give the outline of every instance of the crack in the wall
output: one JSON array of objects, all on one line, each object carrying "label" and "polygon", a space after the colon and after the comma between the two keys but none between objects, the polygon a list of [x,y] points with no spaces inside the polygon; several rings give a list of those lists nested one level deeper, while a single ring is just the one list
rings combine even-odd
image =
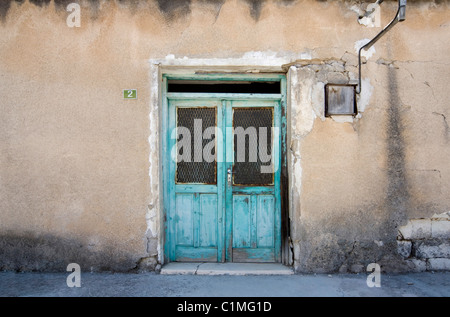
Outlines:
[{"label": "crack in the wall", "polygon": [[431,112],[435,115],[437,115],[442,116],[444,124],[445,132],[445,137],[447,142],[449,141],[450,135],[450,128],[448,123],[447,120],[446,116],[442,113],[435,112]]},{"label": "crack in the wall", "polygon": [[200,266],[206,263],[199,263],[196,268],[194,274],[195,275],[197,275],[197,273],[199,269]]},{"label": "crack in the wall", "polygon": [[412,171],[425,172],[437,172],[439,176],[439,178],[442,178],[441,173],[441,171],[437,169],[408,169]]},{"label": "crack in the wall", "polygon": [[209,5],[214,6],[216,11],[213,25],[214,24],[216,23],[221,12],[223,6],[226,0],[200,0],[201,2],[206,4]]},{"label": "crack in the wall", "polygon": [[[424,84],[428,87],[430,88],[432,95],[435,101],[437,100],[436,96],[435,95],[434,90],[431,85],[430,85],[428,81],[425,81]],[[444,117],[444,122],[445,120],[445,115]]]},{"label": "crack in the wall", "polygon": [[352,247],[350,251],[348,252],[346,256],[346,260],[350,258],[353,253],[355,249],[355,247],[357,243],[357,241],[353,241]]}]

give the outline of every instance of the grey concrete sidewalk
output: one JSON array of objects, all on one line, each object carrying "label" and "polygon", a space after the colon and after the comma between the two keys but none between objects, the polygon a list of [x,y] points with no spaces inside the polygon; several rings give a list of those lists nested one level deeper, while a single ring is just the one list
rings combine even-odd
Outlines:
[{"label": "grey concrete sidewalk", "polygon": [[247,275],[243,276],[221,275],[212,276],[208,275],[168,275],[152,273],[129,274],[97,273],[81,273],[81,287],[67,287],[66,280],[70,273],[24,273],[0,272],[0,297],[61,297],[113,297],[117,296],[134,297],[280,297],[412,297],[450,297],[450,272],[430,272],[395,275],[391,274],[381,274],[381,287],[368,287],[366,282],[368,274],[306,275]]}]

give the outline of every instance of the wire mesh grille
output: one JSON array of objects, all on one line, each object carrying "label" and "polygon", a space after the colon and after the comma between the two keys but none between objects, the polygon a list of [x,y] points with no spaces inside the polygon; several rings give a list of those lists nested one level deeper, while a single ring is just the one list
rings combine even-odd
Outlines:
[{"label": "wire mesh grille", "polygon": [[[202,137],[204,132],[207,128],[216,126],[216,108],[180,108],[177,108],[177,128],[183,127],[187,129],[190,135],[190,148],[182,147],[180,147],[181,133],[178,139],[178,154],[182,157],[188,157],[188,159],[181,161],[177,160],[176,183],[191,183],[216,184],[217,180],[216,169],[216,159],[210,163],[203,157],[203,150],[206,144],[216,140],[214,134],[211,139],[203,139]],[[215,156],[215,146],[211,152]],[[201,142],[197,141],[201,138]],[[195,142],[199,142],[196,146]],[[198,125],[201,124],[201,129]],[[201,136],[199,132],[201,130]],[[183,151],[189,151],[186,153]],[[190,160],[189,154],[190,150]]]},{"label": "wire mesh grille", "polygon": [[[271,161],[266,158],[271,154],[271,148],[273,116],[273,112],[272,108],[235,108],[233,114],[233,125],[235,133],[234,138],[234,185],[268,185],[273,184],[273,173],[261,173],[261,166],[270,165]],[[265,143],[263,138],[262,133],[266,134]],[[265,131],[260,129],[266,127]]]}]

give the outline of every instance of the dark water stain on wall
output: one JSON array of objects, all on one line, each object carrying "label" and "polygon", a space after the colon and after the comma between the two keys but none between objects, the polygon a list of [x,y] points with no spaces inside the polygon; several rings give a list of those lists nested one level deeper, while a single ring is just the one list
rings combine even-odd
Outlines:
[{"label": "dark water stain on wall", "polygon": [[1,0],[0,3],[0,19],[1,19],[3,23],[6,19],[7,14],[11,6],[11,3],[14,2],[20,4],[21,4],[26,0]]},{"label": "dark water stain on wall", "polygon": [[299,1],[297,0],[280,0],[276,2],[279,5],[290,6],[296,3],[297,2]]},{"label": "dark water stain on wall", "polygon": [[[169,22],[177,18],[184,17],[191,13],[192,0],[152,0],[155,1],[159,10]],[[242,0],[248,5],[250,16],[257,22],[260,18],[262,9],[266,1],[267,0]],[[4,21],[13,2],[22,3],[27,0],[0,0],[0,19]],[[197,0],[202,5],[210,5],[214,6],[216,13],[216,20],[219,15],[222,7],[226,0]],[[138,6],[141,2],[146,2],[151,0],[115,0],[117,3],[129,6],[133,11],[137,10]],[[55,8],[59,10],[65,10],[70,3],[77,3],[81,4],[79,0],[53,0]],[[30,3],[40,7],[46,7],[53,1],[51,0],[28,0]],[[93,11],[97,12],[99,9],[101,0],[87,0]],[[297,2],[299,0],[282,0],[276,4],[288,6]]]},{"label": "dark water stain on wall", "polygon": [[100,0],[88,0],[88,1],[90,5],[91,13],[91,17],[94,21],[98,16],[100,8]]},{"label": "dark water stain on wall", "polygon": [[78,3],[78,1],[70,0],[54,0],[55,6],[58,9],[63,9],[65,10],[70,3]]},{"label": "dark water stain on wall", "polygon": [[387,114],[386,134],[387,134],[386,146],[387,154],[387,175],[388,183],[386,195],[386,206],[390,222],[386,225],[391,226],[395,229],[406,219],[406,215],[409,205],[410,195],[408,191],[408,185],[406,172],[405,151],[404,128],[401,116],[401,102],[398,90],[398,82],[396,73],[396,69],[388,66],[387,71],[389,102],[386,114]]},{"label": "dark water stain on wall", "polygon": [[52,0],[29,0],[29,2],[40,7],[41,7],[48,5],[51,1]]},{"label": "dark water stain on wall", "polygon": [[200,3],[205,4],[213,5],[219,7],[220,7],[224,4],[226,0],[198,0]]},{"label": "dark water stain on wall", "polygon": [[1,2],[0,3],[0,17],[2,20],[3,22],[6,18],[6,16],[9,10],[11,3],[12,0],[5,0]]},{"label": "dark water stain on wall", "polygon": [[136,258],[129,254],[125,254],[113,246],[103,246],[99,249],[95,246],[86,245],[86,242],[76,239],[57,236],[50,234],[38,234],[30,232],[22,232],[18,233],[4,232],[0,236],[0,270],[21,272],[26,271],[53,272],[64,272],[69,263],[76,263],[80,265],[82,271],[102,271],[125,272],[132,270],[136,267]]},{"label": "dark water stain on wall", "polygon": [[250,14],[252,18],[256,21],[258,21],[260,17],[263,6],[265,2],[265,0],[244,0],[250,8]]},{"label": "dark water stain on wall", "polygon": [[220,14],[222,7],[226,0],[199,0],[201,4],[209,5],[214,7],[215,11],[215,20],[217,20]]},{"label": "dark water stain on wall", "polygon": [[[11,7],[12,3],[16,3],[20,5],[26,2],[26,0],[0,0],[0,21],[5,22],[9,11]],[[79,0],[53,0],[54,4],[56,9],[65,11],[67,7],[70,3],[76,3],[80,4],[83,2]],[[27,0],[32,4],[39,7],[48,7],[52,0]],[[90,6],[93,11],[97,12],[100,6],[101,0],[87,0]],[[133,1],[136,3],[143,0],[116,0],[119,1]]]},{"label": "dark water stain on wall", "polygon": [[182,0],[174,1],[160,0],[156,0],[159,9],[161,13],[165,16],[167,20],[172,20],[176,17],[183,16],[187,16],[191,11],[190,7],[191,5],[191,0]]}]

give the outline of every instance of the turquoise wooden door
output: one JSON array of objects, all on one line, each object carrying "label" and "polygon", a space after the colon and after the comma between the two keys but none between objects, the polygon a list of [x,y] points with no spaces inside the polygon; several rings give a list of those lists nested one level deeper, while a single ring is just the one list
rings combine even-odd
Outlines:
[{"label": "turquoise wooden door", "polygon": [[280,203],[280,159],[279,155],[280,143],[280,107],[278,101],[246,100],[234,100],[227,103],[225,119],[228,132],[226,136],[226,151],[227,157],[226,168],[227,172],[226,193],[226,259],[235,262],[280,262],[280,224],[281,220]]},{"label": "turquoise wooden door", "polygon": [[220,262],[280,262],[280,159],[279,155],[280,133],[280,107],[279,100],[240,99],[208,98],[176,98],[168,100],[168,147],[170,151],[168,155],[169,210],[167,214],[167,235],[166,250],[171,261]]}]

